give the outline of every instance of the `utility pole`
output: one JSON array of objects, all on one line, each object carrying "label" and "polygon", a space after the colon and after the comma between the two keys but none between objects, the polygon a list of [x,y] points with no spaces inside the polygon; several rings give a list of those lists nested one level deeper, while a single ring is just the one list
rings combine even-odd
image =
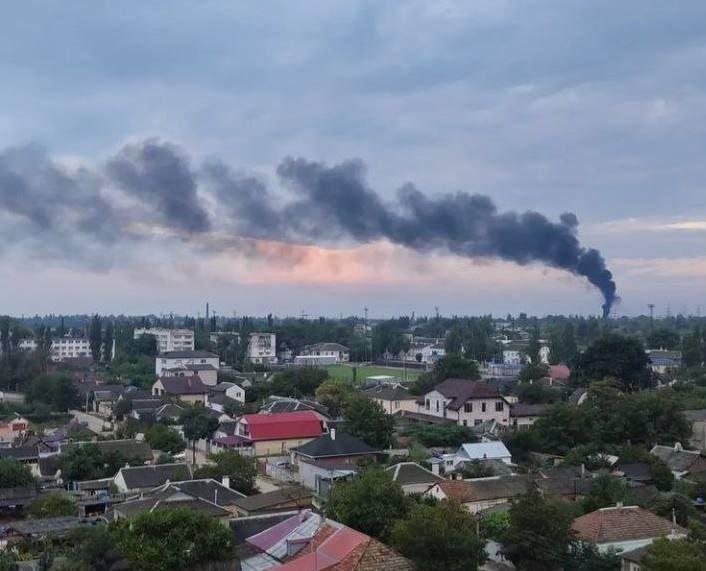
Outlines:
[{"label": "utility pole", "polygon": [[364,332],[365,344],[364,359],[367,363],[368,349],[368,315],[369,309],[366,305],[364,308]]}]

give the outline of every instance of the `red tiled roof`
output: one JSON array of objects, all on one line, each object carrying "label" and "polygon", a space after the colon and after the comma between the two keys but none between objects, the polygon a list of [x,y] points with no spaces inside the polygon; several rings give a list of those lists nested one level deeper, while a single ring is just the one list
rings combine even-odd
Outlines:
[{"label": "red tiled roof", "polygon": [[323,432],[321,420],[313,411],[297,411],[297,412],[274,414],[247,414],[242,416],[241,421],[247,424],[250,440],[254,441],[302,438],[311,438],[320,436]]},{"label": "red tiled roof", "polygon": [[638,506],[629,506],[625,507],[613,507],[600,509],[582,516],[574,520],[572,527],[583,540],[596,544],[600,544],[624,541],[646,539],[668,536],[673,533],[685,535],[687,530]]},{"label": "red tiled roof", "polygon": [[556,380],[567,380],[570,376],[570,369],[566,365],[562,364],[555,365],[551,365],[549,368],[549,378]]}]

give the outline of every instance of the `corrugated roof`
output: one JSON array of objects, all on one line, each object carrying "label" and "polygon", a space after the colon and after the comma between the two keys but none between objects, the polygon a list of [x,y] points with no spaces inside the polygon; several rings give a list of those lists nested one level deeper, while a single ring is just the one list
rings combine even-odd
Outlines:
[{"label": "corrugated roof", "polygon": [[323,432],[321,420],[313,411],[298,411],[278,414],[246,414],[241,417],[241,422],[247,424],[249,433],[248,438],[253,441],[304,438],[320,436]]},{"label": "corrugated roof", "polygon": [[357,455],[372,454],[377,451],[360,439],[344,432],[337,431],[325,434],[295,449],[296,453],[311,458],[321,458]]}]

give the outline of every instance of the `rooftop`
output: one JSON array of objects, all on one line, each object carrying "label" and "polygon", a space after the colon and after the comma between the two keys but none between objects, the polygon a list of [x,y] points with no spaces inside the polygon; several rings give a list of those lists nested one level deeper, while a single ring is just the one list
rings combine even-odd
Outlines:
[{"label": "rooftop", "polygon": [[579,517],[574,520],[572,527],[581,539],[590,543],[599,544],[664,537],[671,534],[686,535],[687,530],[638,506],[615,506],[594,511]]},{"label": "rooftop", "polygon": [[166,393],[174,395],[199,395],[208,393],[208,388],[196,374],[192,376],[168,376],[160,377],[159,381],[162,385]]},{"label": "rooftop", "polygon": [[168,359],[205,359],[207,358],[216,359],[220,358],[217,354],[206,351],[196,350],[193,351],[189,350],[183,350],[179,351],[168,351],[160,354],[158,357]]},{"label": "rooftop", "polygon": [[360,439],[344,432],[338,431],[334,429],[330,433],[322,435],[307,443],[296,448],[295,450],[297,454],[313,458],[327,458],[341,456],[347,456],[372,454],[377,451]]},{"label": "rooftop", "polygon": [[165,464],[122,468],[117,474],[122,474],[127,490],[155,488],[168,482],[177,482],[186,480],[190,480],[192,476],[190,467],[186,464],[182,463],[174,463],[172,464]]},{"label": "rooftop", "polygon": [[443,480],[443,478],[434,474],[422,466],[414,462],[402,462],[386,468],[386,471],[391,473],[393,480],[397,482],[401,485],[426,484],[433,484]]},{"label": "rooftop", "polygon": [[468,399],[487,399],[502,398],[497,388],[493,387],[485,381],[477,381],[466,379],[450,378],[435,386],[433,390],[437,391],[447,398],[452,399],[447,408],[451,410],[459,410]]}]

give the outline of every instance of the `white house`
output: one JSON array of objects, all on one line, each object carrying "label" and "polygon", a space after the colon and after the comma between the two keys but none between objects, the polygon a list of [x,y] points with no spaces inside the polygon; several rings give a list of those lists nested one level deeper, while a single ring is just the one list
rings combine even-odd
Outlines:
[{"label": "white house", "polygon": [[301,351],[300,355],[295,358],[295,360],[301,357],[326,357],[333,358],[332,363],[341,363],[350,361],[350,351],[348,347],[338,343],[318,343],[311,345],[305,346]]},{"label": "white house", "polygon": [[407,361],[419,362],[429,364],[434,363],[441,358],[445,356],[445,347],[443,342],[434,342],[430,343],[424,342],[415,342],[406,353],[401,353],[400,358]]},{"label": "white house", "polygon": [[247,358],[251,363],[260,364],[273,364],[277,362],[276,351],[276,335],[273,333],[261,333],[255,332],[250,334],[247,353]]},{"label": "white house", "polygon": [[[510,341],[503,344],[502,349],[502,354],[503,364],[508,365],[524,365],[528,360],[526,355],[528,346],[527,342],[517,341]],[[550,349],[547,343],[542,340],[539,351],[540,360],[542,364],[549,364]]]},{"label": "white house", "polygon": [[145,328],[139,328],[134,330],[132,338],[137,339],[146,334],[155,336],[157,343],[157,349],[159,353],[175,351],[193,351],[195,342],[194,337],[194,331],[187,329]]},{"label": "white house", "polygon": [[477,460],[497,460],[509,465],[512,461],[511,453],[500,440],[487,442],[469,443],[461,445],[455,453],[449,454],[444,454],[442,457],[445,472],[452,472],[461,469],[465,463]]},{"label": "white house", "polygon": [[[194,373],[198,374],[199,370],[204,371],[213,369],[217,372],[220,364],[218,355],[210,352],[204,351],[182,350],[184,351],[171,351],[160,354],[156,357],[155,366],[155,372],[158,377],[169,374],[174,376],[174,371],[182,370],[188,374]],[[208,384],[216,384],[209,379]]]},{"label": "white house", "polygon": [[424,395],[423,404],[418,404],[418,413],[452,420],[457,424],[463,426],[475,426],[488,421],[495,421],[502,426],[508,426],[510,415],[510,402],[495,388],[483,381],[474,381],[466,379],[447,379],[438,385],[431,391]]}]

